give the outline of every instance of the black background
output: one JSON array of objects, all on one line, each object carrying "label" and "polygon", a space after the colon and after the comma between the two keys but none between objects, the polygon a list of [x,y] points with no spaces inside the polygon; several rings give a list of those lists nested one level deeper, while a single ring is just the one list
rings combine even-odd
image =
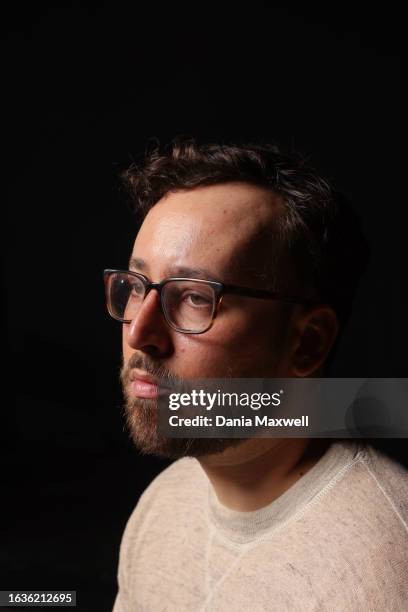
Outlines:
[{"label": "black background", "polygon": [[117,172],[143,151],[150,136],[165,142],[181,133],[207,140],[275,139],[283,145],[296,147],[350,198],[361,215],[374,257],[357,299],[354,314],[339,349],[333,372],[335,376],[407,377],[406,214],[407,80],[405,70],[405,19],[391,3],[379,8],[350,5],[290,8],[272,3],[147,5],[118,2],[15,3],[2,18],[2,107],[5,179],[3,184],[8,213],[3,230],[3,352],[4,356],[1,423],[3,512],[0,557],[0,589],[77,589],[80,610],[110,610],[115,596],[118,547],[125,523],[142,490],[167,463],[138,456],[124,432],[118,376],[122,330],[105,314],[102,275],[103,267],[126,267],[137,225],[118,189]]}]

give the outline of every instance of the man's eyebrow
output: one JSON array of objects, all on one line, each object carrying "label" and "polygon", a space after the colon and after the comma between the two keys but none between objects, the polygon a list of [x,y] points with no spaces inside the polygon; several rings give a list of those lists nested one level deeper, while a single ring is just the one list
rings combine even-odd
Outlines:
[{"label": "man's eyebrow", "polygon": [[[194,278],[219,282],[224,282],[219,278],[214,275],[214,274],[203,268],[199,267],[177,266],[171,266],[166,269],[166,277],[177,277]],[[148,268],[147,264],[143,259],[132,256],[129,261],[129,269],[137,269],[145,272]]]},{"label": "man's eyebrow", "polygon": [[135,268],[141,270],[146,270],[147,266],[145,261],[141,258],[135,257],[132,256],[129,261],[128,265],[129,269]]},{"label": "man's eyebrow", "polygon": [[220,278],[215,276],[214,274],[205,269],[200,267],[196,267],[176,266],[168,269],[169,275],[177,277],[194,278],[213,281],[222,282]]}]

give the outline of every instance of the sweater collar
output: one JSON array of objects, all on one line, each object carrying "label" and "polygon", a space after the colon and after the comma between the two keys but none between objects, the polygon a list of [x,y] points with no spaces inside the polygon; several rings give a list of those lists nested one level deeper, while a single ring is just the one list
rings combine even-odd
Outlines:
[{"label": "sweater collar", "polygon": [[220,533],[237,544],[249,543],[279,529],[298,516],[311,504],[321,498],[343,475],[355,462],[359,461],[366,445],[359,440],[335,440],[312,468],[286,491],[267,506],[254,511],[242,512],[229,509],[220,503],[209,480],[208,483],[208,517],[210,521]]}]

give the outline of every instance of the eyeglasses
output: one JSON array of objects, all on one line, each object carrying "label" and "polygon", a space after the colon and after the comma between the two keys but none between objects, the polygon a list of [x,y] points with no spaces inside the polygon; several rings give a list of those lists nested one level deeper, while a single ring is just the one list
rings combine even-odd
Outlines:
[{"label": "eyeglasses", "polygon": [[301,304],[309,304],[311,300],[259,289],[246,288],[214,281],[189,278],[167,278],[158,283],[151,282],[147,277],[139,273],[129,271],[106,269],[104,273],[104,279],[108,312],[114,319],[124,323],[129,323],[138,316],[144,299],[152,289],[158,291],[162,313],[168,325],[178,332],[189,334],[200,334],[209,330],[212,325],[220,306],[223,294],[232,294],[253,298],[279,300],[290,303]]}]

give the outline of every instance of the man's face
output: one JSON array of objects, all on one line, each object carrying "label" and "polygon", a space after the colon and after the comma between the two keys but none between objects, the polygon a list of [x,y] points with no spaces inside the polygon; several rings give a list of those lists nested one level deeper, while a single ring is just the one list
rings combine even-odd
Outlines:
[{"label": "man's face", "polygon": [[[213,325],[207,332],[197,335],[177,332],[168,326],[161,313],[158,292],[153,290],[146,297],[138,317],[128,324],[123,324],[123,366],[121,375],[126,401],[127,420],[133,439],[142,451],[175,458],[184,455],[197,456],[218,452],[237,444],[238,440],[203,439],[187,440],[160,438],[156,431],[156,402],[130,383],[135,378],[147,379],[149,375],[160,381],[173,376],[178,378],[279,377],[291,376],[290,370],[288,317],[281,302],[225,294]],[[230,183],[167,194],[148,213],[135,240],[132,255],[134,262],[130,269],[142,273],[155,283],[171,276],[205,278],[252,288],[272,288],[273,272],[271,264],[271,225],[281,203],[279,197],[264,189],[242,183]]]}]

